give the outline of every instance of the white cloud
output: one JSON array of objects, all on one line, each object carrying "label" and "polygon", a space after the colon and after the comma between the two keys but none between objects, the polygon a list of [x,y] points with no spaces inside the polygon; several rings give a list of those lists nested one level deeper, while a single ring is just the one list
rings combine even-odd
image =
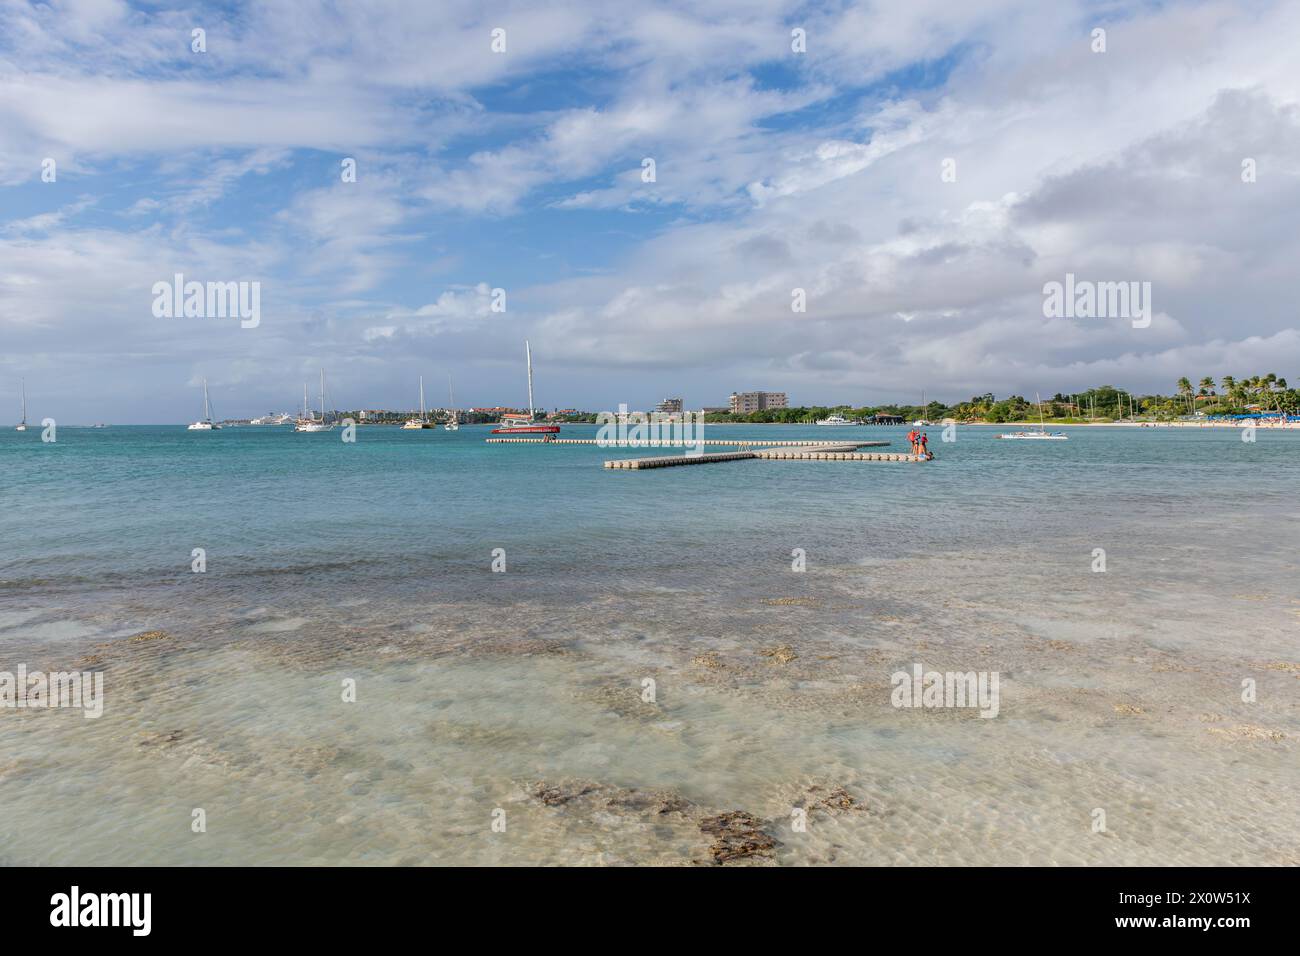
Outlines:
[{"label": "white cloud", "polygon": [[[222,360],[243,381],[329,348],[352,356],[377,386],[390,378],[382,364],[430,353],[491,365],[527,333],[555,369],[625,369],[650,392],[666,367],[693,377],[702,404],[757,381],[807,399],[912,397],[924,385],[932,394],[1079,387],[1109,376],[1133,387],[1167,387],[1171,375],[1254,371],[1297,358],[1293,288],[1300,203],[1300,68],[1293,57],[1300,12],[1294,4],[1171,3],[1124,10],[1029,2],[860,4],[814,10],[791,4],[727,2],[650,5],[628,13],[578,5],[545,11],[529,5],[276,4],[207,15],[209,59],[188,53],[188,12],[143,13],[115,2],[0,7],[0,182],[37,189],[41,157],[58,156],[61,179],[155,170],[159,188],[123,204],[116,226],[68,201],[0,220],[0,320],[16,355],[52,355],[54,338],[115,362]],[[141,288],[181,267],[225,277],[269,276],[267,335],[231,342],[155,326],[139,314]],[[595,211],[655,212],[654,225],[615,263],[549,275],[536,236],[519,236],[537,210],[586,225]],[[1040,287],[1068,271],[1091,279],[1152,281],[1157,315],[1150,328],[1043,319]],[[301,176],[266,211],[266,229],[200,227],[194,219],[261,175],[285,174],[305,151],[361,158],[357,184]],[[487,222],[501,263],[526,275],[505,316],[485,314],[484,270],[438,280],[463,255],[461,231]],[[1109,27],[1109,52],[1091,53],[1087,30],[1098,21]],[[487,29],[507,26],[510,53],[487,52]],[[789,53],[790,26],[808,28],[809,54]],[[1240,182],[1242,157],[1258,161],[1259,182]],[[808,313],[790,312],[794,287],[808,292]],[[639,163],[654,157],[658,181],[642,183]],[[944,159],[956,160],[957,182],[939,178]],[[564,401],[600,403],[580,390]]]}]

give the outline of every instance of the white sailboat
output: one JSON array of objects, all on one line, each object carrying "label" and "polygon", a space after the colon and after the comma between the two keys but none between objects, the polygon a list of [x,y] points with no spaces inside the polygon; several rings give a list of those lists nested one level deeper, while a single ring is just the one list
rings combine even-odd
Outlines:
[{"label": "white sailboat", "polygon": [[212,421],[212,417],[207,385],[206,378],[203,379],[204,402],[203,418],[189,425],[187,430],[195,430],[204,431],[219,430],[220,426],[216,424]]},{"label": "white sailboat", "polygon": [[1018,440],[1068,440],[1068,436],[1061,432],[1046,433],[1045,428],[1045,423],[1042,410],[1041,396],[1036,394],[1040,419],[1040,428],[1037,432],[1031,431],[1024,431],[999,435],[999,439]]},{"label": "white sailboat", "polygon": [[403,429],[428,429],[436,427],[428,420],[426,413],[422,376],[420,376],[419,383],[419,397],[420,413],[418,418],[408,419],[402,426]]},{"label": "white sailboat", "polygon": [[449,375],[449,412],[450,418],[443,426],[445,430],[452,431],[457,431],[459,428],[458,413],[454,405],[454,390],[451,377]]},{"label": "white sailboat", "polygon": [[22,414],[20,422],[15,428],[16,431],[27,431],[26,414],[25,387],[25,378],[21,383],[21,389],[22,395],[21,400]]},{"label": "white sailboat", "polygon": [[498,427],[492,430],[492,434],[506,434],[531,433],[553,434],[560,432],[560,426],[536,422],[536,414],[533,395],[533,380],[530,343],[526,339],[526,359],[528,388],[529,410],[527,415],[520,413],[505,413],[500,418]]},{"label": "white sailboat", "polygon": [[320,408],[320,420],[318,421],[306,411],[306,386],[304,386],[304,417],[295,424],[295,432],[316,432],[333,431],[334,423],[327,423],[325,407],[325,374],[322,368],[320,375],[320,390],[319,394]]},{"label": "white sailboat", "polygon": [[925,418],[925,411],[927,407],[925,400],[925,393],[922,389],[921,396],[921,417],[911,423],[913,427],[919,427],[923,428],[932,426],[932,423]]}]

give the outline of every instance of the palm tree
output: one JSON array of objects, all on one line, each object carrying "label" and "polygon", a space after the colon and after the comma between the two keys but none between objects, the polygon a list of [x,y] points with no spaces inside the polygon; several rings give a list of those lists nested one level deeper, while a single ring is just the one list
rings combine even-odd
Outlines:
[{"label": "palm tree", "polygon": [[1281,411],[1280,398],[1279,383],[1284,383],[1284,379],[1280,379],[1275,373],[1269,373],[1265,378],[1265,385],[1270,407],[1278,411]]},{"label": "palm tree", "polygon": [[1191,398],[1193,393],[1193,389],[1189,379],[1187,377],[1183,377],[1178,380],[1177,385],[1178,392],[1188,404],[1189,412],[1191,409]]},{"label": "palm tree", "polygon": [[1214,395],[1216,386],[1214,378],[1207,376],[1200,381],[1199,386],[1201,395]]}]

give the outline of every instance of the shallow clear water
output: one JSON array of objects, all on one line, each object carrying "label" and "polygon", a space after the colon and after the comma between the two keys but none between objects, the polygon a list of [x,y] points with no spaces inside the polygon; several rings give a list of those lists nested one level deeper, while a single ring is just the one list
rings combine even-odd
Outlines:
[{"label": "shallow clear water", "polygon": [[[717,860],[711,817],[744,810],[773,844],[738,863],[1300,863],[1297,561],[1300,432],[1261,432],[1253,445],[1228,430],[1075,428],[1066,443],[997,442],[995,428],[959,427],[955,444],[931,430],[934,463],[743,461],[640,472],[603,470],[603,459],[653,453],[580,446],[485,445],[485,428],[449,433],[360,428],[356,442],[254,426],[191,434],[181,428],[59,429],[57,444],[42,444],[39,432],[0,432],[0,669],[77,667],[105,672],[105,715],[0,709],[0,863],[691,863]],[[1002,702],[994,720],[960,709],[895,709],[889,676],[916,663],[937,671],[998,671]],[[901,451],[904,429],[714,426],[707,437],[888,439]],[[207,573],[191,573],[191,549],[206,549]],[[1107,573],[1092,573],[1094,548],[1106,549]],[[809,808],[806,832],[791,828],[796,807]],[[490,571],[494,548],[505,549],[506,573]],[[191,832],[193,809],[206,811],[207,832]],[[565,437],[594,436],[595,427],[565,426]],[[806,552],[807,571],[791,570],[793,549]],[[343,680],[356,681],[356,703],[342,701]],[[1242,680],[1255,680],[1257,700],[1242,701]]]}]

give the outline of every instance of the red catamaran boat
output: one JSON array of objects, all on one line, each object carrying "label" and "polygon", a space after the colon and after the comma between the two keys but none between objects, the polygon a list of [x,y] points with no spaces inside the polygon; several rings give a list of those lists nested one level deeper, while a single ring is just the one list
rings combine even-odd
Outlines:
[{"label": "red catamaran boat", "polygon": [[560,426],[535,422],[535,412],[533,400],[533,386],[530,345],[526,339],[526,354],[529,400],[529,413],[525,415],[521,413],[508,413],[501,416],[499,427],[492,429],[492,434],[554,434],[560,432]]}]

